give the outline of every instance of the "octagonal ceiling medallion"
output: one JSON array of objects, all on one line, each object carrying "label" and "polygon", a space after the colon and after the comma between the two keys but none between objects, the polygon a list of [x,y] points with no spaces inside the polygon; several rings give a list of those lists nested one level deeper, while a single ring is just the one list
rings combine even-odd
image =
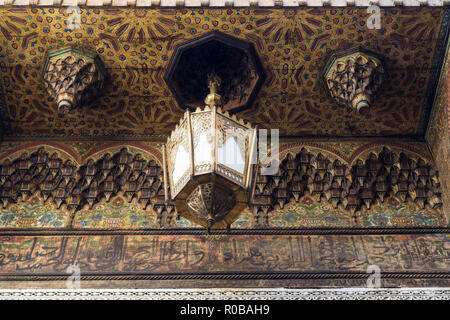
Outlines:
[{"label": "octagonal ceiling medallion", "polygon": [[214,31],[179,45],[175,50],[165,75],[165,80],[180,107],[184,109],[188,108],[192,109],[204,106],[204,98],[208,93],[207,81],[209,74],[216,73],[221,79],[220,94],[222,98],[223,110],[233,112],[244,110],[251,105],[265,79],[265,75],[255,49],[251,43],[233,37],[220,32]]}]

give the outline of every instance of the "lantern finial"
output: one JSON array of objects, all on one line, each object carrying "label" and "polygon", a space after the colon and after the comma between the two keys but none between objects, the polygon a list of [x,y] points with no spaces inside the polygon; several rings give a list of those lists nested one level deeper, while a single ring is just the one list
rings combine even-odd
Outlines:
[{"label": "lantern finial", "polygon": [[217,93],[218,91],[218,89],[221,83],[221,80],[218,75],[214,72],[210,74],[208,78],[208,86],[210,89],[210,93]]},{"label": "lantern finial", "polygon": [[210,107],[217,106],[217,107],[222,105],[221,98],[222,97],[218,94],[220,83],[221,85],[221,80],[217,74],[215,74],[215,71],[208,76],[208,87],[210,88],[210,92],[206,98],[205,99],[205,104]]}]

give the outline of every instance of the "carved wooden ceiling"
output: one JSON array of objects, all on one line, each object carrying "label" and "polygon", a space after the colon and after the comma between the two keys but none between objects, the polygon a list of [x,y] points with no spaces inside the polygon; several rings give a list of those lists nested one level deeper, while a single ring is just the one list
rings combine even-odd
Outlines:
[{"label": "carved wooden ceiling", "polygon": [[[1,115],[7,135],[40,137],[93,136],[137,136],[154,137],[167,135],[175,126],[184,110],[180,108],[164,80],[164,75],[171,57],[177,45],[213,30],[217,30],[252,43],[261,61],[266,78],[252,106],[248,109],[239,113],[239,117],[261,127],[280,128],[281,136],[423,136],[426,127],[447,40],[450,9],[431,8],[392,8],[382,9],[381,29],[368,30],[366,23],[369,15],[365,8],[233,9],[186,9],[82,8],[80,29],[71,30],[64,23],[70,16],[65,8],[0,8],[0,83],[3,96],[0,100]],[[70,45],[97,51],[110,76],[101,97],[89,106],[77,109],[65,115],[59,115],[56,104],[44,89],[41,78],[46,51]],[[383,59],[388,77],[368,113],[363,116],[336,104],[325,88],[322,75],[328,59],[335,53],[358,46],[375,53]]]}]

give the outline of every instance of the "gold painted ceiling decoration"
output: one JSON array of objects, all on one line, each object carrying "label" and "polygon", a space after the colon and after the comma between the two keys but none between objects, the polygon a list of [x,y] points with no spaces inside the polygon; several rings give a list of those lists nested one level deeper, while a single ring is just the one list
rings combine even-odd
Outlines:
[{"label": "gold painted ceiling decoration", "polygon": [[[120,0],[77,0],[78,6],[115,7],[154,7],[169,8],[174,6],[183,7],[183,6],[190,7],[209,7],[230,7],[234,6],[244,8],[249,6],[254,7],[262,6],[263,7],[270,7],[281,6],[291,8],[295,6],[306,7],[318,7],[331,5],[329,0],[297,0],[299,1],[285,0],[278,1],[272,0],[251,0],[247,1],[237,0],[218,1],[202,0],[178,0],[175,2],[171,1],[151,0],[130,0],[126,1]],[[445,6],[449,4],[450,0],[426,0],[422,1],[400,0],[381,0],[373,0],[369,3],[380,7],[409,6],[414,7],[419,5],[424,6]],[[48,0],[4,0],[0,6],[20,6],[33,5],[47,7],[49,4]],[[333,1],[333,6],[348,7],[366,7],[370,4],[364,1],[344,0]],[[53,6],[61,7],[70,6],[69,2],[61,0],[54,0],[51,2]]]},{"label": "gold painted ceiling decoration", "polygon": [[65,114],[75,107],[79,107],[90,103],[98,96],[102,89],[106,76],[105,71],[101,62],[97,56],[72,48],[65,48],[49,53],[45,63],[43,76],[47,91],[56,100],[59,113]]},{"label": "gold painted ceiling decoration", "polygon": [[357,51],[352,53],[339,56],[332,59],[324,75],[328,88],[332,96],[340,103],[350,107],[362,114],[367,114],[372,103],[373,98],[380,87],[384,79],[384,70],[381,61],[372,54]]},{"label": "gold painted ceiling decoration", "polygon": [[[183,114],[163,78],[175,49],[178,44],[216,30],[253,44],[267,76],[256,99],[250,108],[239,113],[239,117],[261,127],[279,128],[281,136],[415,136],[423,130],[427,118],[425,114],[433,95],[427,88],[439,65],[436,55],[440,55],[448,18],[446,8],[382,8],[382,26],[380,30],[366,28],[368,15],[365,8],[314,8],[280,9],[244,8],[187,9],[81,8],[79,30],[70,30],[63,22],[70,17],[66,8],[14,8],[0,8],[0,82],[6,98],[1,113],[8,116],[6,133],[17,136],[146,136],[167,136]],[[59,116],[56,101],[48,96],[39,78],[47,50],[59,49],[66,46],[92,49],[104,62],[111,79],[105,86],[101,97],[82,110],[75,109],[67,115]],[[335,52],[360,47],[383,57],[389,77],[383,85],[383,93],[374,102],[368,113],[363,115],[338,105],[327,92],[321,76],[326,62]]]}]

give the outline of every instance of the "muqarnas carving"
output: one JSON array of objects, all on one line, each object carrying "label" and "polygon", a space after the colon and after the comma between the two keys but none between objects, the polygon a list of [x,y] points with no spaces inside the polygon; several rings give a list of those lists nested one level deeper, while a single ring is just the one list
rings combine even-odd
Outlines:
[{"label": "muqarnas carving", "polygon": [[55,152],[51,156],[42,147],[30,155],[24,153],[17,159],[13,161],[5,160],[0,167],[0,199],[4,209],[10,204],[19,202],[37,193],[44,202],[53,201],[60,209],[64,204],[71,213],[80,210],[87,205],[90,209],[103,198],[108,202],[114,196],[118,194],[124,196],[130,203],[135,197],[144,210],[151,204],[157,214],[157,218],[161,225],[169,225],[173,215],[174,205],[166,202],[164,185],[161,167],[153,160],[147,161],[138,153],[133,155],[124,148],[114,154],[107,153],[99,160],[88,159],[84,165],[77,166],[70,160],[63,161]]},{"label": "muqarnas carving", "polygon": [[362,114],[366,114],[377,91],[382,85],[384,78],[384,70],[380,59],[374,55],[360,51],[358,51],[343,56],[335,57],[329,63],[324,75],[327,86],[333,98],[340,104],[348,106]]},{"label": "muqarnas carving", "polygon": [[[262,227],[269,225],[269,214],[277,206],[282,208],[290,201],[298,201],[307,196],[318,202],[326,201],[336,208],[349,211],[356,221],[360,211],[364,206],[368,210],[372,205],[383,203],[389,197],[395,197],[401,202],[410,202],[421,208],[427,207],[437,210],[442,207],[442,194],[438,173],[431,164],[420,158],[414,158],[402,152],[395,152],[387,148],[377,153],[373,152],[349,165],[338,159],[331,159],[321,153],[302,148],[297,154],[288,153],[280,164],[278,172],[271,176],[257,175],[253,185],[249,205],[252,208],[255,226]],[[144,210],[151,205],[156,212],[157,221],[161,227],[169,226],[175,214],[175,206],[170,200],[166,201],[165,196],[169,189],[165,190],[162,168],[153,160],[146,161],[139,153],[132,154],[125,148],[114,154],[106,153],[99,160],[88,159],[85,164],[78,166],[70,160],[63,160],[55,153],[51,154],[41,148],[30,154],[24,153],[17,159],[3,161],[0,167],[0,201],[4,208],[35,195],[45,202],[52,201],[62,210],[64,206],[72,213],[86,207],[92,207],[103,199],[108,202],[116,195],[121,195],[130,202],[135,198]],[[192,207],[197,213],[208,209],[198,205],[198,197],[207,198],[206,204],[210,204],[212,195],[221,197],[221,206],[225,207],[235,200],[223,191],[205,188],[197,192],[191,200]]]},{"label": "muqarnas carving", "polygon": [[204,108],[204,97],[208,95],[208,88],[204,85],[212,72],[221,78],[221,84],[217,93],[221,95],[222,109],[231,113],[250,108],[265,78],[265,74],[256,51],[252,43],[217,31],[211,31],[199,37],[179,44],[175,49],[165,75],[165,80],[174,97],[181,108]]},{"label": "muqarnas carving", "polygon": [[63,114],[67,113],[72,109],[91,102],[94,98],[98,96],[104,84],[106,76],[106,72],[101,61],[98,56],[73,48],[65,48],[48,54],[44,68],[44,72],[43,76],[45,87],[48,92],[57,102],[59,112]]},{"label": "muqarnas carving", "polygon": [[268,225],[268,213],[277,205],[281,208],[292,199],[298,202],[302,197],[307,195],[319,202],[326,201],[330,203],[335,207],[350,211],[356,221],[356,213],[364,206],[368,209],[377,202],[383,203],[389,194],[404,202],[411,201],[415,203],[421,208],[428,206],[433,209],[438,209],[442,207],[441,192],[438,173],[430,164],[419,158],[415,160],[404,153],[397,154],[385,147],[379,154],[370,153],[366,159],[358,159],[353,166],[349,166],[337,159],[332,161],[320,153],[314,154],[303,147],[297,155],[289,153],[281,163],[278,172],[271,176],[259,175],[256,179],[250,205],[253,209],[256,225],[261,226]]}]

